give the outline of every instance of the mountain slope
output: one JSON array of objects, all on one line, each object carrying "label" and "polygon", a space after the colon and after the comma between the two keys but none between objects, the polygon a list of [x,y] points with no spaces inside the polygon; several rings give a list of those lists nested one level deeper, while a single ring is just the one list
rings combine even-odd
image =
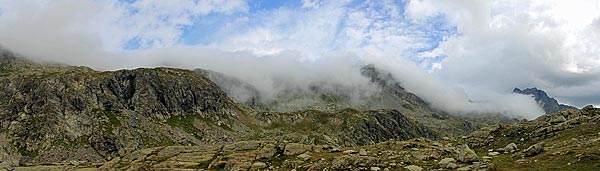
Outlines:
[{"label": "mountain slope", "polygon": [[428,129],[423,125],[408,118],[396,110],[390,109],[360,111],[355,109],[348,108],[332,112],[327,112],[312,110],[305,110],[281,113],[275,112],[263,112],[259,113],[254,116],[263,128],[258,136],[254,136],[250,139],[257,140],[283,140],[308,144],[324,144],[344,147],[366,145],[393,139],[405,140],[417,137],[424,137],[434,139],[440,138],[438,134]]},{"label": "mountain slope", "polygon": [[290,90],[269,100],[265,100],[253,85],[231,76],[212,71],[199,69],[195,71],[204,75],[215,83],[225,91],[228,95],[241,102],[258,111],[265,112],[291,112],[301,110],[311,110],[325,112],[334,112],[349,108],[364,110],[394,109],[401,113],[410,119],[417,121],[424,126],[442,136],[458,136],[466,134],[481,127],[489,124],[504,123],[509,123],[517,121],[502,115],[474,115],[450,114],[430,107],[428,103],[416,95],[404,89],[399,81],[395,80],[392,74],[383,70],[378,69],[373,65],[367,65],[360,68],[361,74],[369,81],[372,86],[373,92],[357,100],[350,97],[348,95],[356,92],[344,92],[342,93],[321,88],[317,84],[306,90]]},{"label": "mountain slope", "polygon": [[[600,158],[600,109],[592,106],[588,106],[580,110],[578,109],[568,109],[562,110],[556,113],[543,115],[534,120],[522,123],[488,127],[472,133],[465,140],[481,154],[487,154],[489,148],[501,153],[498,157],[492,158],[491,162],[496,164],[500,168],[504,168],[507,170],[537,170],[541,171],[548,170],[600,170],[600,163],[597,162]],[[504,154],[504,148],[511,143],[515,143],[517,148],[514,153]]]},{"label": "mountain slope", "polygon": [[34,159],[40,162],[54,162],[77,158],[92,161],[101,161],[112,158],[127,151],[160,145],[181,144],[202,144],[234,141],[239,133],[247,132],[248,128],[234,117],[244,114],[238,110],[236,104],[211,81],[192,71],[166,68],[125,70],[109,72],[99,72],[83,67],[68,67],[34,64],[5,54],[1,64],[0,86],[4,88],[0,92],[0,124],[2,128],[1,136],[8,138],[1,146],[17,151],[26,158]]},{"label": "mountain slope", "polygon": [[561,110],[570,108],[571,109],[577,109],[574,107],[562,104],[559,104],[557,100],[548,96],[547,93],[534,87],[535,88],[529,88],[522,90],[518,88],[513,89],[513,93],[515,93],[527,95],[532,95],[535,99],[535,100],[544,110],[546,114],[555,113]]}]

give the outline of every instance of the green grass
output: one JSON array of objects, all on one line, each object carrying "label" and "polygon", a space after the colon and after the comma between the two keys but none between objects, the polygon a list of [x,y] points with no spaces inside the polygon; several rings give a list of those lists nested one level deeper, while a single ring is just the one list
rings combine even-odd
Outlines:
[{"label": "green grass", "polygon": [[167,118],[166,124],[171,126],[172,127],[176,127],[181,128],[185,131],[189,133],[195,133],[197,130],[193,125],[194,122],[197,117],[195,116],[173,116],[168,119]]},{"label": "green grass", "polygon": [[195,134],[200,131],[199,129],[194,126],[195,121],[200,121],[206,123],[207,125],[211,125],[219,127],[225,129],[223,130],[232,131],[233,133],[234,130],[228,126],[224,124],[219,125],[211,121],[210,119],[204,118],[198,115],[189,115],[185,116],[173,116],[168,119],[167,118],[166,124],[172,127],[182,128],[185,132],[192,134],[198,138],[202,138]]}]

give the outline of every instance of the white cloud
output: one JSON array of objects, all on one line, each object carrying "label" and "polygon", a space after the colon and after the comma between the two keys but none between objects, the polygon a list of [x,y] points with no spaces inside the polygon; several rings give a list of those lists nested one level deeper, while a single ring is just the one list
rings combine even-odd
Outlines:
[{"label": "white cloud", "polygon": [[[594,21],[600,16],[600,4],[594,1],[525,1],[521,0],[493,1],[460,1],[456,3],[424,0],[426,1],[412,1],[408,7],[407,14],[418,20],[442,14],[458,28],[459,35],[449,38],[431,52],[422,55],[448,55],[441,63],[441,68],[433,72],[442,78],[470,91],[480,89],[495,92],[510,91],[512,86],[523,87],[536,86],[548,91],[552,95],[556,95],[561,101],[581,106],[587,103],[598,103],[598,101],[585,101],[577,100],[592,97],[600,98],[600,94],[590,85],[597,85],[600,80],[600,62],[599,39]],[[474,96],[485,96],[485,93],[468,93]],[[577,93],[581,96],[572,96]]]},{"label": "white cloud", "polygon": [[320,0],[302,0],[302,7],[305,8],[318,8],[320,5]]},{"label": "white cloud", "polygon": [[[122,43],[128,40],[138,38],[141,48],[161,47],[172,46],[178,43],[182,35],[183,27],[187,26],[191,26],[197,17],[206,15],[210,13],[229,13],[248,10],[246,2],[242,0],[203,0],[199,1],[185,0],[141,0],[130,4],[122,4],[114,5],[116,9],[123,10],[120,15],[116,20],[116,25],[109,25],[112,27],[117,27],[122,33],[115,42]],[[98,32],[103,32],[107,29],[99,27]],[[105,34],[115,34],[114,30]],[[107,35],[105,37],[112,37]]]},{"label": "white cloud", "polygon": [[[116,51],[120,50],[131,41],[143,48],[162,47],[171,46],[177,44],[181,38],[184,27],[191,26],[196,18],[211,13],[224,13],[243,12],[249,10],[245,0],[203,0],[199,1],[189,0],[171,0],[167,1],[157,0],[141,0],[129,3],[114,1],[89,1],[69,0],[47,1],[40,0],[24,1],[1,0],[0,35],[11,40],[4,39],[0,41],[4,46],[26,46],[26,44],[44,44],[44,47],[29,46],[28,49],[36,49],[40,51],[47,51],[46,46],[51,46],[53,40],[63,39],[67,38],[73,40],[74,47],[88,45],[97,46],[99,50]],[[28,34],[38,41],[32,42],[28,39],[14,40],[17,36],[24,36]],[[20,29],[13,29],[14,25],[23,27]],[[77,41],[84,45],[78,45]]]}]

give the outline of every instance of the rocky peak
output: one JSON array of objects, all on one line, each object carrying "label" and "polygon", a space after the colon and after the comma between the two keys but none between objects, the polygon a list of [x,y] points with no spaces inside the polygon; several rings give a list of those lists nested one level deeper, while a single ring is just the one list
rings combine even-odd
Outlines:
[{"label": "rocky peak", "polygon": [[532,88],[527,88],[523,90],[516,88],[513,91],[513,93],[528,95],[529,95],[533,96],[535,100],[544,110],[546,114],[553,113],[555,113],[563,109],[571,108],[574,109],[576,108],[574,107],[562,104],[559,104],[557,100],[553,98],[548,96],[548,95],[545,91],[538,89],[535,87]]},{"label": "rocky peak", "polygon": [[400,82],[395,79],[392,74],[386,71],[378,69],[374,65],[370,64],[361,68],[361,74],[371,80],[371,82],[380,86],[386,91],[400,99],[404,100],[413,105],[414,105],[429,109],[429,104],[416,95],[412,93],[408,92],[402,87]]}]

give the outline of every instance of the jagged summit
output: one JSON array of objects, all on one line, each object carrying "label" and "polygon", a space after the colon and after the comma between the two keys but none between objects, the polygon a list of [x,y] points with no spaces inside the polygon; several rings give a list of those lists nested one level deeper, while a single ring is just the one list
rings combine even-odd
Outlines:
[{"label": "jagged summit", "polygon": [[538,89],[535,87],[531,88],[527,88],[523,90],[516,88],[513,89],[513,93],[523,94],[526,95],[530,95],[534,97],[536,102],[543,108],[546,114],[555,113],[563,109],[565,109],[570,108],[575,109],[575,107],[567,105],[561,104],[559,104],[557,100],[553,98],[548,96],[548,95],[545,91]]}]

